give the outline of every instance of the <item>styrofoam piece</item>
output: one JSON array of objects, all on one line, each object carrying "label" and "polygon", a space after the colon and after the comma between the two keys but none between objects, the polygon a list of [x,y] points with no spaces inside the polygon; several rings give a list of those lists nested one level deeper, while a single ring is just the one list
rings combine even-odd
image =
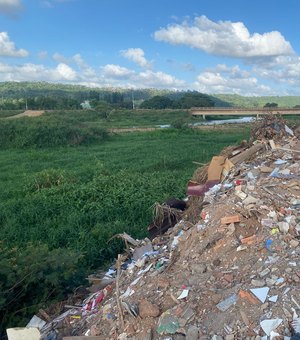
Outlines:
[{"label": "styrofoam piece", "polygon": [[267,287],[261,287],[263,288],[258,288],[250,289],[251,292],[263,303],[264,303],[267,297],[269,290],[269,288]]},{"label": "styrofoam piece", "polygon": [[264,320],[260,322],[260,325],[263,330],[266,334],[268,336],[270,336],[271,332],[277,328],[283,321],[283,319],[281,319],[277,318],[279,319],[274,319]]}]

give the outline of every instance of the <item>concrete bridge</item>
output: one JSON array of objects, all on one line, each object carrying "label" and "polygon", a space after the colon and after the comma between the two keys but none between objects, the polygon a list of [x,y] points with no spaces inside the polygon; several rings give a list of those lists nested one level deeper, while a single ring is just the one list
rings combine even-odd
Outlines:
[{"label": "concrete bridge", "polygon": [[217,107],[218,108],[213,107],[209,107],[201,108],[195,107],[190,109],[191,115],[196,116],[201,115],[205,120],[205,116],[209,115],[210,116],[256,116],[263,115],[271,113],[275,114],[288,115],[300,115],[300,108],[279,108],[281,107],[273,108],[233,108],[235,107],[230,108],[226,107],[227,108]]}]

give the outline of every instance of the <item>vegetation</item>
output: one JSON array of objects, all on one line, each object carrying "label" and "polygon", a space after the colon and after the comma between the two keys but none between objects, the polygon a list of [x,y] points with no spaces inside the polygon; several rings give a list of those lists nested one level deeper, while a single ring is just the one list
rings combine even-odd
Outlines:
[{"label": "vegetation", "polygon": [[[0,224],[1,231],[0,248],[0,321],[2,331],[9,326],[24,326],[36,310],[63,296],[79,284],[90,270],[104,265],[122,251],[122,243],[117,240],[107,242],[114,234],[125,231],[135,237],[145,237],[147,224],[151,221],[151,205],[157,201],[161,202],[172,196],[184,197],[187,182],[196,167],[191,161],[206,162],[228,144],[234,144],[247,137],[248,130],[242,129],[230,131],[217,130],[212,132],[180,129],[170,129],[159,131],[99,137],[99,129],[107,119],[99,116],[97,111],[77,111],[50,113],[41,117],[12,120],[0,120],[1,137],[0,148]],[[71,143],[75,132],[83,138],[84,143]],[[91,138],[92,127],[97,131],[95,138]],[[160,116],[153,113],[152,119]]]},{"label": "vegetation", "polygon": [[189,109],[193,107],[214,107],[214,101],[207,95],[201,93],[195,92],[185,92],[182,96],[178,98],[173,100],[165,96],[155,96],[149,99],[144,101],[140,106],[141,108],[154,109],[172,109],[170,108],[177,109]]},{"label": "vegetation", "polygon": [[[99,101],[107,103],[115,108],[129,109],[142,107],[154,109],[175,108],[174,106],[170,106],[171,102],[179,102],[180,98],[198,92],[191,92],[153,89],[135,89],[109,88],[90,88],[85,86],[75,85],[68,85],[40,82],[4,82],[0,84],[0,110],[23,110],[27,107],[30,109],[44,109],[51,110],[74,109],[79,109],[81,103],[87,100],[91,102],[94,109]],[[267,103],[277,103],[279,107],[294,107],[300,104],[300,96],[273,96],[247,97],[238,95],[224,94],[205,95],[197,93],[212,102],[214,107],[262,107]],[[153,103],[148,107],[147,101],[152,98],[158,96],[160,100],[155,99]],[[176,106],[176,108],[187,108],[186,103],[181,103],[181,106]],[[205,106],[211,106],[209,101]],[[191,106],[204,106],[196,104]]]}]

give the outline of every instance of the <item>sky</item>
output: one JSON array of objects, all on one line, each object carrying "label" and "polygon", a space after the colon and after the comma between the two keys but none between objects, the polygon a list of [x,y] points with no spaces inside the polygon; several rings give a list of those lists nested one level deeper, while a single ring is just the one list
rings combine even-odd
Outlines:
[{"label": "sky", "polygon": [[77,84],[95,87],[154,88],[181,90],[196,90],[208,94],[226,93],[250,96],[265,95],[300,95],[300,0],[294,0],[115,0],[0,0],[0,81],[44,81],[56,83]]}]

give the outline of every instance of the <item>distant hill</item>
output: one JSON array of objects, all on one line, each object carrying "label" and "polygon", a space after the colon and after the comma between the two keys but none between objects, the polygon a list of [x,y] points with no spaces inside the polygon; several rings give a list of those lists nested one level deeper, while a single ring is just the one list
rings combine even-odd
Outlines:
[{"label": "distant hill", "polygon": [[[228,103],[229,106],[238,107],[263,107],[267,103],[277,103],[279,107],[293,107],[300,104],[300,96],[269,96],[249,97],[237,95],[225,94],[216,94],[212,96],[222,101]],[[220,105],[215,105],[218,106]]]},{"label": "distant hill", "polygon": [[[19,106],[23,108],[25,98],[34,98],[43,97],[43,100],[48,97],[59,99],[67,98],[77,102],[77,104],[72,103],[73,107],[86,100],[91,100],[106,101],[112,104],[125,103],[131,103],[133,99],[137,108],[143,101],[156,96],[165,96],[173,100],[181,98],[187,91],[180,91],[156,89],[155,88],[141,89],[107,88],[92,88],[80,85],[73,85],[53,83],[43,82],[0,82],[0,105],[2,100],[2,105],[5,101],[10,102],[17,100],[20,102]],[[279,107],[293,107],[300,104],[300,96],[272,96],[250,97],[227,94],[213,94],[208,96],[214,103],[216,107],[262,107],[267,103],[277,103]],[[15,102],[11,108],[18,108]]]}]

